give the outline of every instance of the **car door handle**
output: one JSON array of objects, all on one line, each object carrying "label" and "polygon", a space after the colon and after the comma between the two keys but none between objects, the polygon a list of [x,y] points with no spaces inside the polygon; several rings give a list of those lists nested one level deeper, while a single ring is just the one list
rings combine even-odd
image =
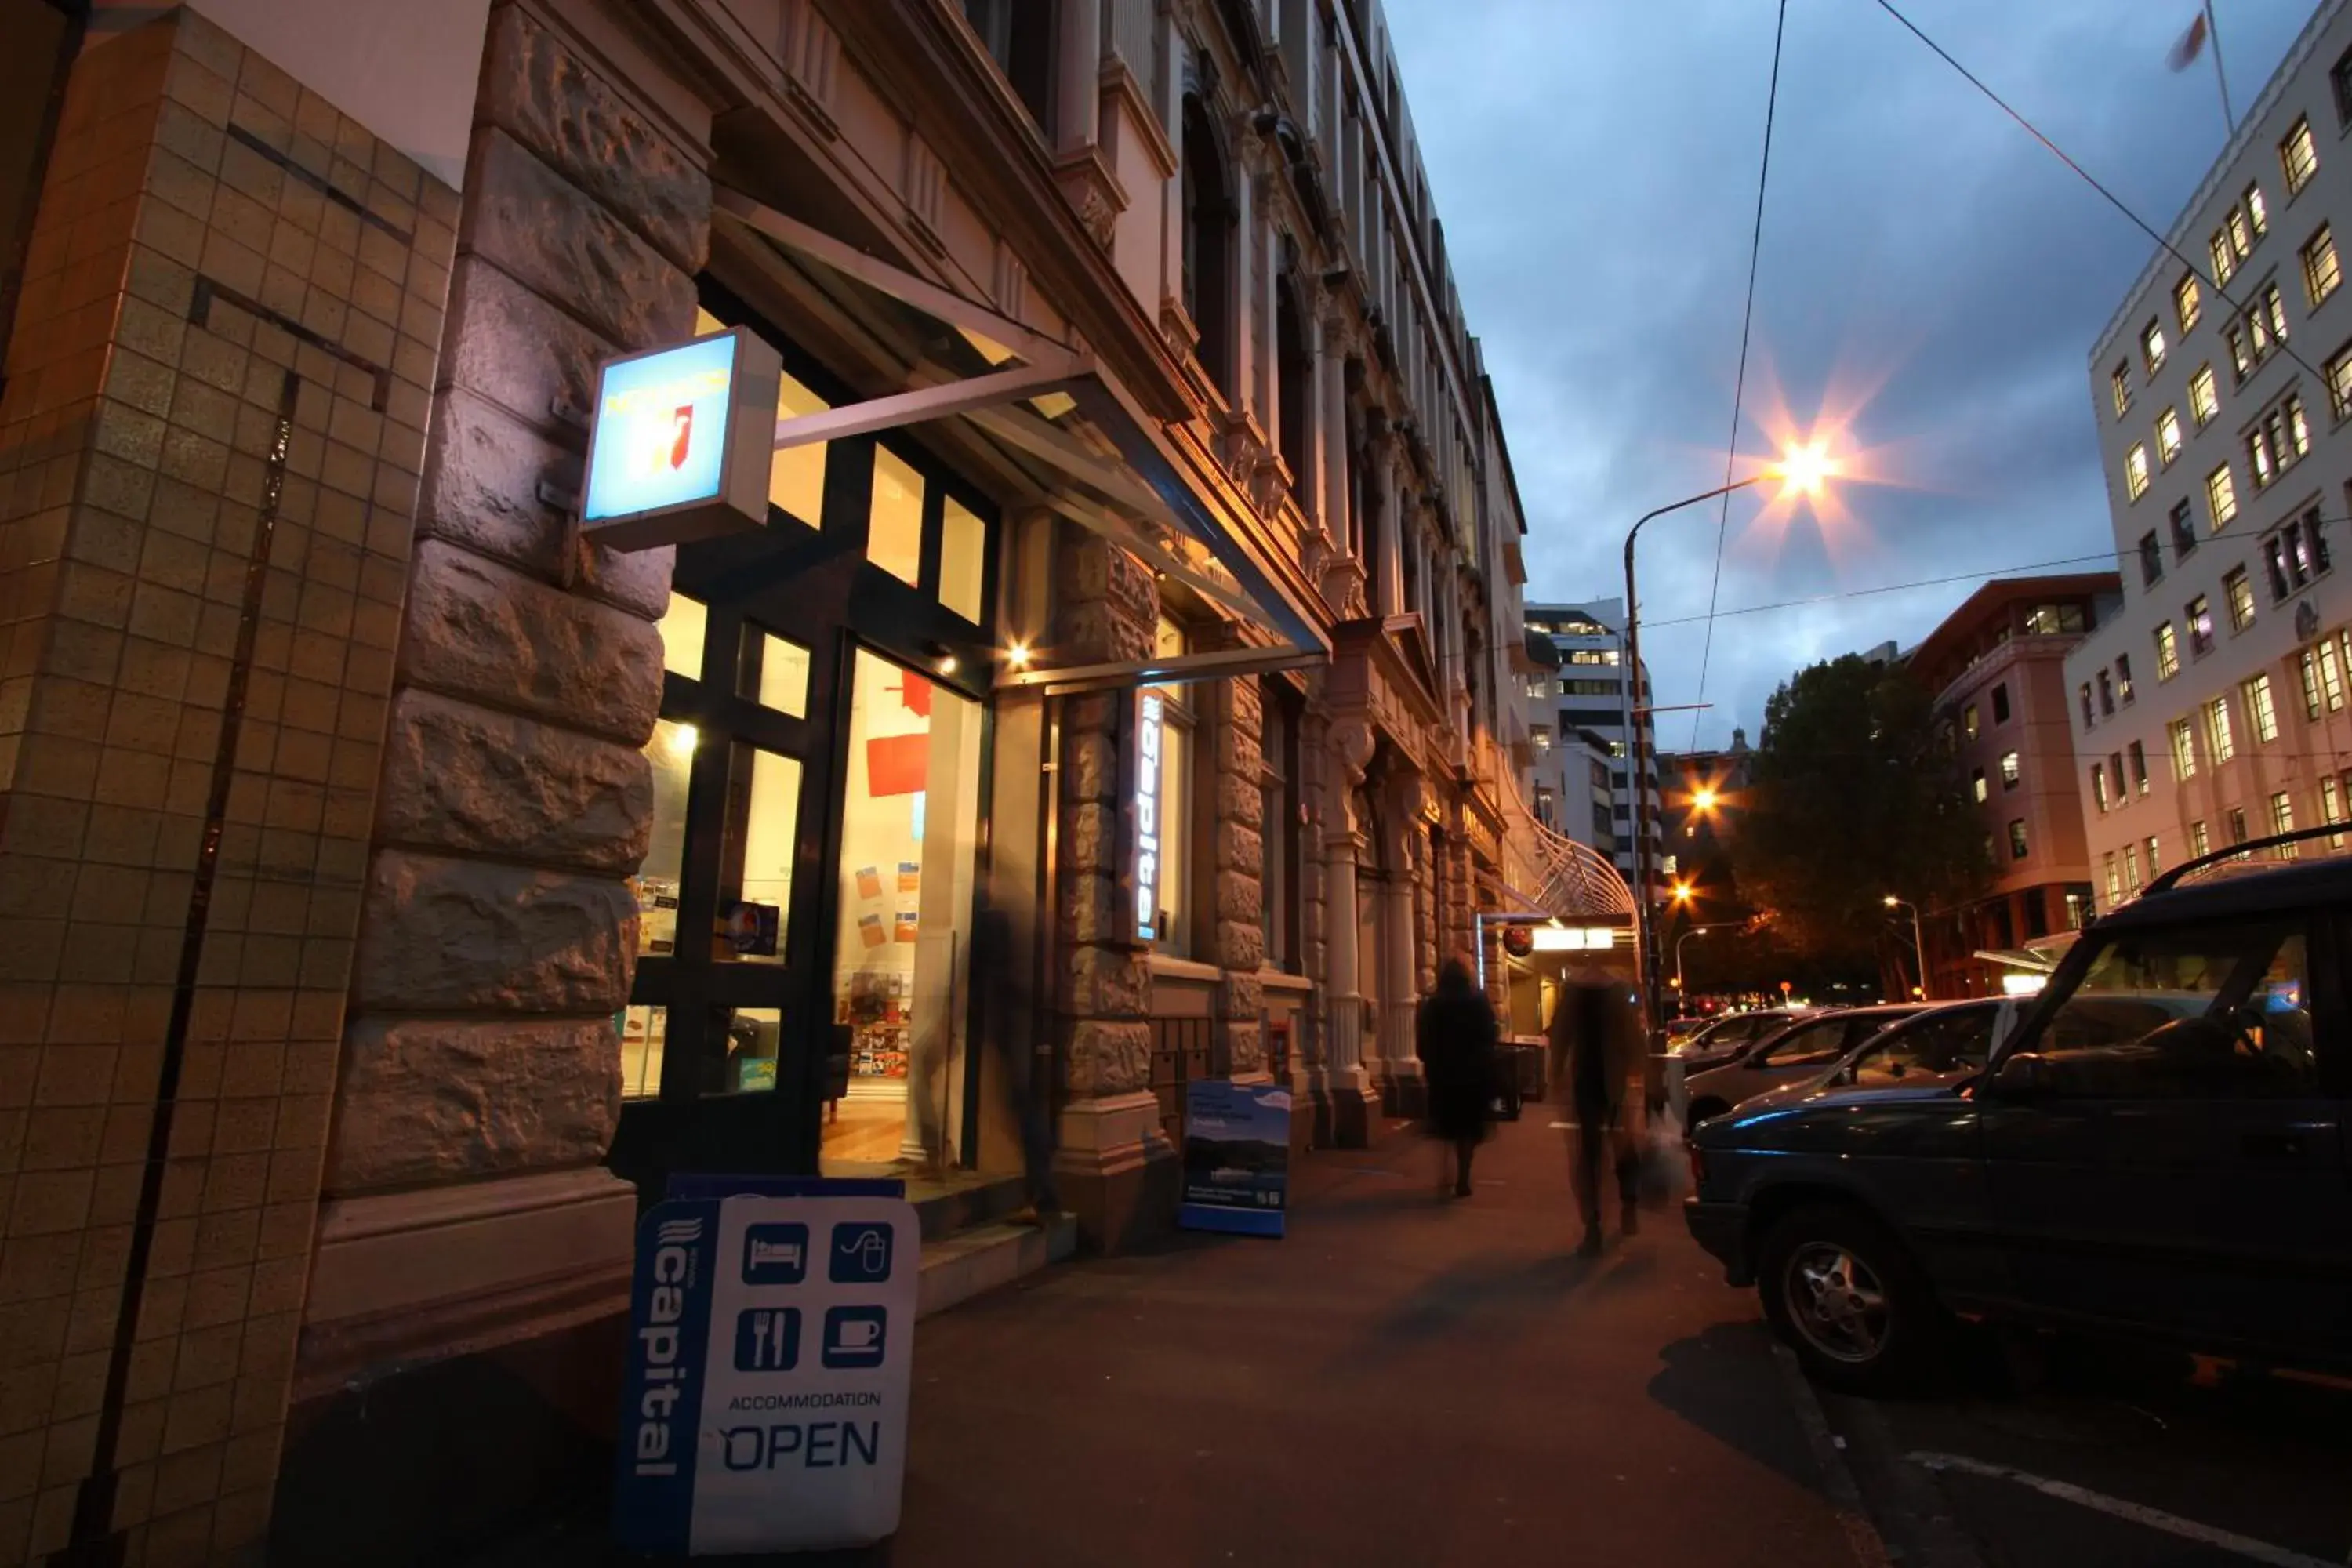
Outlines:
[{"label": "car door handle", "polygon": [[2241,1152],[2246,1159],[2271,1163],[2301,1162],[2306,1154],[2307,1143],[2301,1132],[2246,1132],[2241,1136]]}]

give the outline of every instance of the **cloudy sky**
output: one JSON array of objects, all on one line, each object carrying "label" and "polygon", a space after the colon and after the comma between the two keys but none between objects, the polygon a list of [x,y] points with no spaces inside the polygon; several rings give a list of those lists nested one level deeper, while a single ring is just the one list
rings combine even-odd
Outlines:
[{"label": "cloudy sky", "polygon": [[[1719,592],[1723,610],[1967,573],[1962,582],[1718,619],[1696,731],[1702,744],[1725,743],[1735,722],[1755,732],[1770,689],[1801,664],[1889,640],[1914,643],[1988,575],[2112,549],[2087,367],[2092,344],[2152,253],[2152,243],[1870,0],[1790,0],[1741,449],[1770,451],[1763,428],[1852,409],[1852,437],[1894,484],[1846,487],[1843,518],[1765,512],[1752,492],[1732,499]],[[1619,595],[1623,531],[1643,510],[1722,482],[1775,17],[1773,0],[1386,0],[1415,123],[1472,331],[1483,340],[1529,521],[1529,598],[1575,599]],[[2210,59],[2178,76],[2164,62],[2198,0],[1897,0],[1905,12],[2161,231],[2168,228],[2225,139]],[[1649,524],[1640,556],[1648,657],[1660,705],[1697,702],[1717,521],[1711,503]],[[2216,0],[2233,104],[2244,110],[2312,12],[2309,0]],[[1661,746],[1688,745],[1694,715],[1661,716]]]}]

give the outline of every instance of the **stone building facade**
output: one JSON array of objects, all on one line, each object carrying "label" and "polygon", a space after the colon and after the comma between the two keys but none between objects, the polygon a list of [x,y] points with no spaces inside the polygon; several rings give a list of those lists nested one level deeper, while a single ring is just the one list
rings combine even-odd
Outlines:
[{"label": "stone building facade", "polygon": [[[1092,1244],[1115,1247],[1169,1220],[1184,1081],[1204,1074],[1288,1083],[1301,1146],[1363,1143],[1419,1101],[1412,1011],[1443,962],[1546,882],[1515,774],[1526,763],[1519,502],[1377,5],[1319,1],[430,0],[392,22],[358,0],[95,8],[60,41],[55,122],[19,147],[37,204],[0,299],[12,298],[0,432],[0,1562],[341,1560],[354,1533],[415,1558],[463,1551],[570,1474],[608,1426],[635,1215],[674,1171],[898,1171],[959,1194],[1020,1167],[1007,1082],[1034,1075],[1056,1121],[1060,1187]],[[780,411],[826,431],[778,451],[764,531],[627,553],[585,541],[577,517],[600,361],[737,326],[781,353]],[[1067,357],[1050,390],[899,419],[908,404]]]}]

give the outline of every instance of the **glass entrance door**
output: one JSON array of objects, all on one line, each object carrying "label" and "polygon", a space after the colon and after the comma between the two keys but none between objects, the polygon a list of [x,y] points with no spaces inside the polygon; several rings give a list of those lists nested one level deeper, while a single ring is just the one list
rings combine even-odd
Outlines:
[{"label": "glass entrance door", "polygon": [[[966,1163],[968,965],[982,803],[996,519],[984,496],[913,439],[896,433],[788,447],[774,455],[767,527],[679,546],[662,637],[666,667],[659,722],[648,748],[653,828],[635,882],[640,923],[634,994],[619,1020],[625,1106],[609,1163],[656,1190],[667,1172],[791,1173]],[[803,414],[854,396],[787,342],[772,336],[785,364],[778,398],[786,414]],[[770,336],[752,309],[712,288],[702,328],[738,323]]]},{"label": "glass entrance door", "polygon": [[979,816],[982,708],[913,669],[861,647],[853,656],[838,862],[832,992],[835,1023],[847,1028],[848,1067],[829,1086],[822,1148],[826,1170],[862,1169],[905,1159],[940,1167],[960,1161],[970,994],[969,952]]}]

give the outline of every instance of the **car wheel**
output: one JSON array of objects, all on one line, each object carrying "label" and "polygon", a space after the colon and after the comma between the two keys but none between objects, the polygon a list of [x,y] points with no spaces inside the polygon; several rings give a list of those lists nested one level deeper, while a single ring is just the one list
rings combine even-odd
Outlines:
[{"label": "car wheel", "polygon": [[1833,1388],[1860,1394],[1881,1394],[1916,1388],[1940,1363],[1950,1323],[1924,1273],[1892,1232],[1867,1214],[1846,1205],[1821,1204],[1796,1209],[1772,1225],[1759,1249],[1759,1289],[1767,1315],[1813,1379]]},{"label": "car wheel", "polygon": [[1690,1106],[1687,1125],[1694,1129],[1705,1121],[1727,1113],[1732,1108],[1728,1102],[1720,1099],[1710,1098],[1700,1100]]}]

